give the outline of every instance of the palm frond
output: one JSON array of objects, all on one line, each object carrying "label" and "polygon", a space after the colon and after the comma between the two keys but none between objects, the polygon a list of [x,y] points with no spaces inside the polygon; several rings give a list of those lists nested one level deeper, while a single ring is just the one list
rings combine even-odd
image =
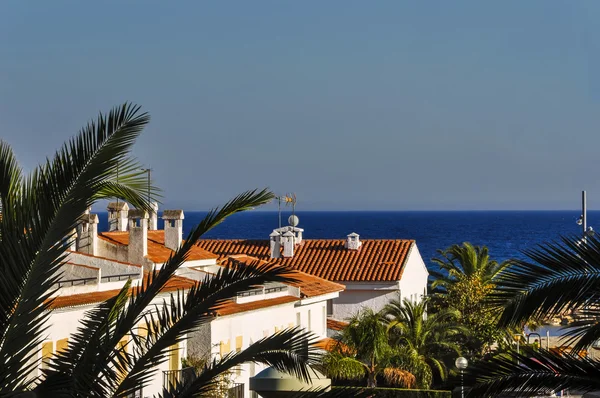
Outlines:
[{"label": "palm frond", "polygon": [[499,322],[504,326],[518,326],[533,318],[553,317],[568,309],[582,308],[597,301],[600,293],[600,240],[596,237],[588,237],[584,245],[577,237],[563,237],[560,242],[553,242],[525,252],[532,261],[518,261],[499,276],[499,287],[490,300],[492,304],[504,304],[504,310]]},{"label": "palm frond", "polygon": [[146,324],[155,325],[154,329],[147,339],[134,340],[134,365],[117,389],[117,394],[126,394],[137,389],[149,382],[153,374],[152,365],[163,361],[173,345],[184,339],[187,334],[200,325],[212,321],[214,312],[229,301],[235,299],[236,295],[241,291],[247,290],[255,286],[270,282],[290,283],[295,281],[290,269],[271,264],[260,265],[258,263],[234,268],[223,268],[213,277],[206,277],[203,282],[191,288],[185,296],[181,291],[176,296],[171,295],[170,301],[156,307],[151,320],[146,319]]},{"label": "palm frond", "polygon": [[557,391],[565,389],[574,389],[578,391],[591,391],[600,389],[600,363],[594,360],[583,358],[578,355],[566,353],[560,354],[544,350],[532,350],[526,348],[521,355],[511,352],[499,355],[487,361],[478,363],[467,369],[466,384],[474,386],[468,396],[473,397],[491,396],[508,392],[516,396],[524,397],[550,391]]}]

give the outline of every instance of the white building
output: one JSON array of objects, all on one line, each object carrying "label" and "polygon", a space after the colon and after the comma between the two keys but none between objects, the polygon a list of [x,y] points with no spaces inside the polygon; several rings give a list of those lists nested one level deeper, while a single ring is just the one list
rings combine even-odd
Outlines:
[{"label": "white building", "polygon": [[[98,232],[98,216],[88,213],[82,217],[77,229],[77,239],[67,262],[64,266],[59,291],[52,307],[53,312],[49,320],[50,327],[47,340],[41,348],[40,367],[43,363],[41,357],[47,358],[67,344],[69,337],[76,329],[86,310],[115,295],[129,278],[135,284],[141,283],[143,275],[155,267],[159,269],[182,243],[182,223],[185,216],[181,210],[164,210],[165,230],[156,230],[156,212],[151,214],[133,209],[122,202],[109,204],[109,232]],[[191,355],[211,359],[246,348],[255,341],[289,327],[299,326],[311,331],[320,339],[327,338],[327,302],[338,298],[345,286],[294,270],[294,276],[299,282],[287,284],[269,284],[243,293],[216,310],[214,319],[189,335],[189,340],[179,346],[167,360],[158,367],[150,386],[144,388],[142,396],[151,396],[160,393],[166,380],[182,376],[181,360]],[[244,255],[218,256],[200,247],[194,247],[175,278],[154,302],[159,303],[170,293],[178,289],[186,289],[212,275],[224,266],[242,266],[259,260]],[[264,368],[254,364],[246,364],[234,372],[231,381],[249,397],[248,380]]]},{"label": "white building", "polygon": [[333,240],[325,239],[303,239],[303,228],[287,226],[273,231],[268,240],[202,240],[200,247],[222,258],[235,254],[245,254],[263,260],[272,261],[324,279],[346,285],[346,290],[340,293],[338,298],[330,300],[328,307],[328,315],[334,319],[343,320],[353,315],[363,307],[369,307],[376,311],[380,310],[391,298],[407,299],[417,301],[427,294],[428,271],[414,240],[369,239],[362,241],[357,233],[351,233],[344,239]]}]

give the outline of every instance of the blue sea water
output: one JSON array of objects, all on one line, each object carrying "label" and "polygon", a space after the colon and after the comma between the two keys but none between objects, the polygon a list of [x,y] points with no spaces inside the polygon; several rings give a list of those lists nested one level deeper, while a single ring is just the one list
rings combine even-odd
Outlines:
[{"label": "blue sea water", "polygon": [[[535,248],[538,244],[558,239],[563,235],[580,234],[581,228],[575,223],[581,212],[574,211],[447,211],[375,212],[354,211],[350,212],[295,212],[300,220],[299,227],[304,228],[304,238],[343,238],[352,231],[365,238],[415,239],[423,258],[429,267],[434,267],[430,260],[436,255],[437,250],[467,241],[477,245],[485,245],[489,247],[491,256],[495,259],[523,258],[523,250]],[[270,232],[279,225],[277,212],[252,211],[232,216],[207,234],[206,238],[228,238],[267,239]],[[184,236],[205,216],[207,212],[185,212]],[[597,226],[600,232],[600,211],[588,211],[588,225]],[[100,214],[100,231],[107,229],[107,214]],[[290,213],[281,214],[285,226]],[[160,219],[158,228],[163,228]]]}]

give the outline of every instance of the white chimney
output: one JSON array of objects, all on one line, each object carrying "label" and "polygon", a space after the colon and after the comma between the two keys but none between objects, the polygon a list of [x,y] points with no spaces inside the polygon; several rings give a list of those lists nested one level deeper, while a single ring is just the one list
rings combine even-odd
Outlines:
[{"label": "white chimney", "polygon": [[282,240],[283,250],[283,257],[288,258],[290,258],[294,256],[295,238],[295,234],[290,231],[284,233],[281,240]]},{"label": "white chimney", "polygon": [[273,258],[280,258],[281,256],[281,234],[275,230],[269,235],[270,239],[270,257]]},{"label": "white chimney", "polygon": [[183,210],[164,210],[162,217],[164,221],[164,236],[165,246],[170,249],[175,251],[181,246],[182,242],[183,227],[183,223],[184,215]]},{"label": "white chimney", "polygon": [[126,231],[128,222],[128,215],[129,207],[127,203],[123,202],[110,202],[107,208],[108,212],[108,232],[119,231]]},{"label": "white chimney", "polygon": [[149,214],[149,225],[148,229],[151,230],[157,230],[158,228],[158,223],[157,221],[158,217],[157,212],[158,214],[158,203],[153,201],[150,205],[152,209]]},{"label": "white chimney", "polygon": [[359,238],[358,234],[354,232],[348,235],[347,234],[347,239],[346,246],[348,250],[359,250],[359,249],[362,244],[362,243]]},{"label": "white chimney", "polygon": [[90,214],[86,212],[85,214],[80,217],[80,221],[76,228],[77,233],[76,244],[76,251],[92,255],[98,255],[98,227],[99,219],[96,214]]},{"label": "white chimney", "polygon": [[128,261],[134,264],[143,264],[144,260],[148,253],[148,212],[141,210],[133,209],[128,211],[129,227]]}]

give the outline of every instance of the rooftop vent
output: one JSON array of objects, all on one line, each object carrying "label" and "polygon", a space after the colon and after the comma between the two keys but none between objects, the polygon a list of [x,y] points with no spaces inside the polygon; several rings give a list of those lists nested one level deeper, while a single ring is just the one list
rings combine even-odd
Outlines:
[{"label": "rooftop vent", "polygon": [[362,243],[359,238],[358,234],[353,232],[347,236],[346,248],[349,250],[359,250],[359,249],[362,244]]}]

